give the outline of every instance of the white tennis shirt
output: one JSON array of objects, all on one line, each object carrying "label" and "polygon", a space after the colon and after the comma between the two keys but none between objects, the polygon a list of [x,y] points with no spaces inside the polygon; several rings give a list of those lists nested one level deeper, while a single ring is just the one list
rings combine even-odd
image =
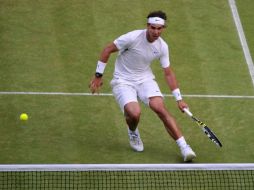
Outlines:
[{"label": "white tennis shirt", "polygon": [[155,78],[150,67],[153,60],[157,59],[161,62],[161,67],[164,68],[169,67],[170,63],[169,58],[169,53],[168,46],[164,40],[160,37],[152,43],[149,42],[146,37],[146,29],[144,30],[136,30],[125,34],[117,38],[114,42],[119,51],[115,64],[114,78],[118,78],[137,83],[141,83],[147,80]]}]

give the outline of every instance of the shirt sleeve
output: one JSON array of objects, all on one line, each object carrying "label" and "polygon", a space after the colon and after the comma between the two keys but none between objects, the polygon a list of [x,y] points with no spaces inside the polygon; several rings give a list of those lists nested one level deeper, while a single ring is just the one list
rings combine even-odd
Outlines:
[{"label": "shirt sleeve", "polygon": [[137,32],[136,31],[132,31],[122,35],[116,39],[115,38],[114,43],[118,49],[118,50],[122,51],[127,49],[131,45],[133,41],[136,37],[137,36]]},{"label": "shirt sleeve", "polygon": [[169,53],[169,49],[167,44],[165,43],[163,43],[162,48],[162,54],[160,58],[160,61],[162,68],[165,68],[170,66]]},{"label": "shirt sleeve", "polygon": [[114,43],[118,49],[119,50],[127,49],[129,44],[130,44],[130,39],[128,34],[128,33],[121,36],[114,40]]}]

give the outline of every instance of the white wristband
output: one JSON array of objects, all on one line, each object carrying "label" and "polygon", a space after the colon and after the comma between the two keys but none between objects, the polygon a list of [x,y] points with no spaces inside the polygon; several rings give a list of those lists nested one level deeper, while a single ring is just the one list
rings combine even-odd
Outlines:
[{"label": "white wristband", "polygon": [[102,62],[103,61],[98,61],[97,64],[96,73],[98,73],[103,74],[106,66],[106,63]]},{"label": "white wristband", "polygon": [[181,95],[180,90],[181,89],[177,88],[172,91],[172,95],[175,97],[176,101],[182,100],[182,96]]}]

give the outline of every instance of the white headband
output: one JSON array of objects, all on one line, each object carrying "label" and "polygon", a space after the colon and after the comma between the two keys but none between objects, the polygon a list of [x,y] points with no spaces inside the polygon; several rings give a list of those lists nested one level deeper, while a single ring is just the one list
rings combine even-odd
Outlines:
[{"label": "white headband", "polygon": [[159,17],[149,17],[148,19],[148,23],[151,24],[155,24],[164,25],[165,24],[165,20]]}]

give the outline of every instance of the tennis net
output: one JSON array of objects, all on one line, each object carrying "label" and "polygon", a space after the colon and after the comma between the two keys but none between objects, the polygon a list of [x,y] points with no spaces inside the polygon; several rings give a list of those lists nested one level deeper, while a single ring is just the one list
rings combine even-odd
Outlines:
[{"label": "tennis net", "polygon": [[254,190],[254,164],[73,164],[55,165],[0,165],[0,189],[3,190],[35,190],[39,189],[56,190],[65,189],[78,190],[82,189],[96,190],[100,189],[117,190],[127,189],[136,190],[158,190],[162,189],[185,190],[230,190]]}]

